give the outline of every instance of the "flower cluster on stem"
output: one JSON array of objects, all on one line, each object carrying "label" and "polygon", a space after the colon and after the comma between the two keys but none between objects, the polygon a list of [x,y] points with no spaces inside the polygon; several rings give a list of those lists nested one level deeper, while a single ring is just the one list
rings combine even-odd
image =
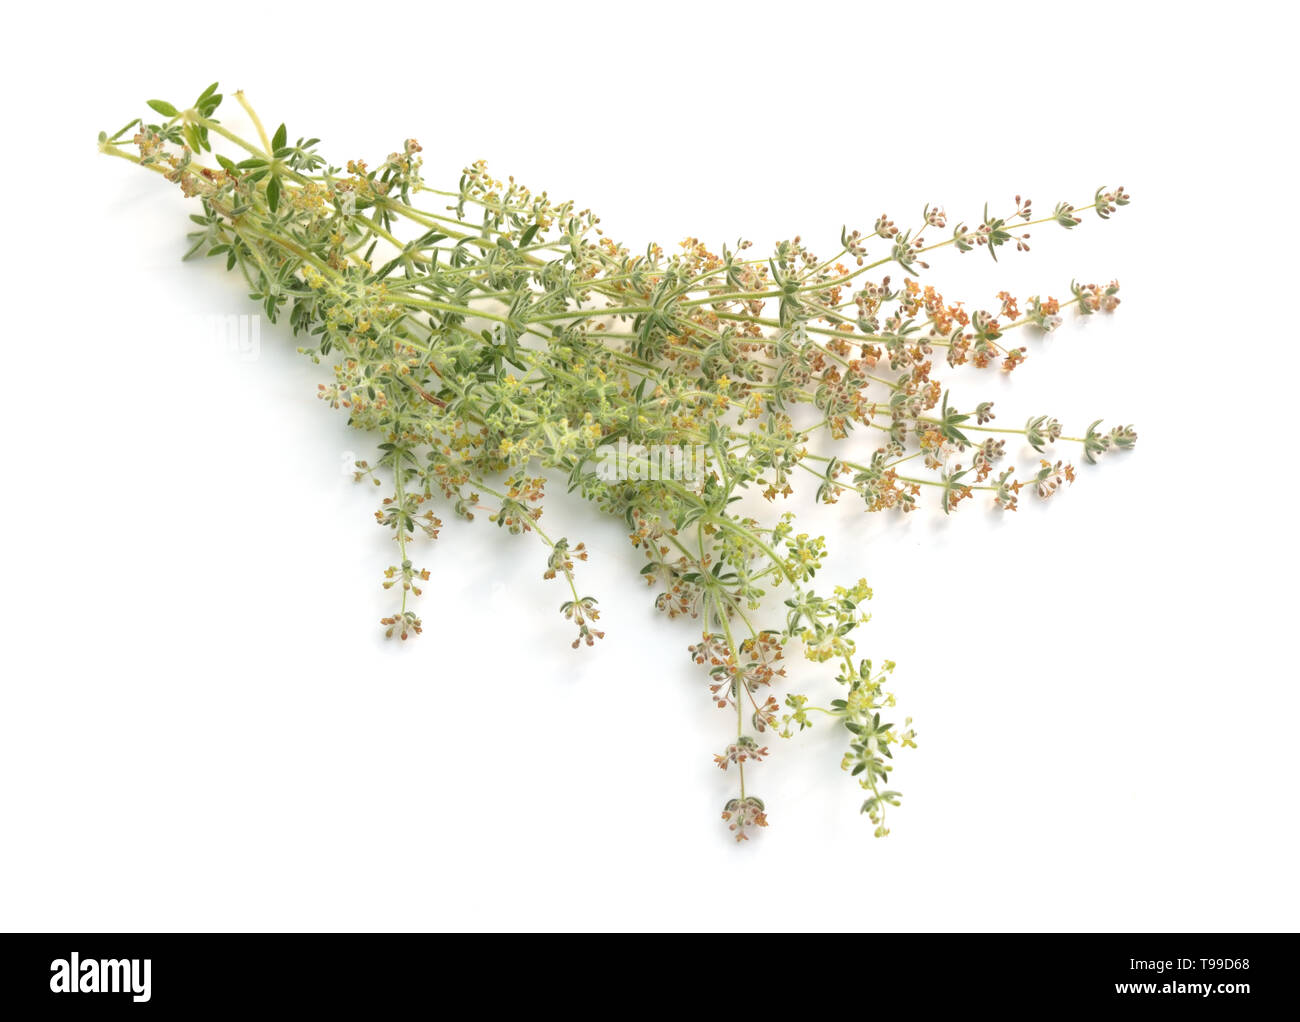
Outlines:
[{"label": "flower cluster on stem", "polygon": [[[830,254],[816,254],[800,236],[782,241],[761,258],[745,239],[715,248],[689,236],[671,253],[655,243],[637,251],[609,237],[596,214],[470,163],[452,190],[425,184],[420,143],[407,138],[382,160],[329,162],[314,137],[267,131],[242,94],[236,94],[258,137],[246,140],[215,116],[223,98],[214,84],[187,108],[150,100],[151,114],[99,139],[101,151],[159,174],[197,200],[190,255],[222,259],[271,321],[286,320],[309,358],[333,368],[317,395],[377,441],[375,458],[357,462],[356,478],[390,485],[374,517],[394,535],[398,557],[381,582],[400,602],[380,621],[387,635],[406,639],[424,628],[413,606],[432,572],[413,564],[407,547],[440,535],[435,505],[469,521],[482,512],[504,532],[542,544],[543,575],[565,589],[561,609],[582,648],[602,637],[597,600],[580,589],[578,568],[589,550],[541,527],[547,485],[557,480],[627,526],[659,610],[703,624],[691,658],[706,669],[709,696],[731,719],[727,746],[713,759],[738,785],[721,814],[738,841],[768,823],[766,805],[748,789],[770,752],[755,735],[790,737],[823,721],[844,730],[844,767],[866,791],[862,809],[882,837],[899,793],[889,787],[895,751],[916,745],[910,719],[893,724],[892,661],[875,668],[856,648],[870,587],[819,585],[830,556],[825,541],[778,510],[763,520],[735,509],[745,494],[779,506],[803,479],[823,504],[857,501],[868,512],[911,514],[929,491],[945,515],[979,502],[1014,512],[1023,488],[1048,499],[1076,479],[1076,467],[1056,450],[1075,447],[1087,463],[1135,445],[1133,427],[1095,422],[1072,437],[1054,416],[1034,416],[1021,429],[1000,425],[992,401],[959,402],[938,376],[950,369],[1017,371],[1030,358],[1034,336],[1059,329],[1067,313],[1109,313],[1119,305],[1119,283],[1066,282],[1065,297],[1000,293],[984,308],[946,295],[921,279],[938,253],[1028,251],[1031,228],[1047,223],[1073,230],[1088,210],[1105,220],[1131,200],[1122,188],[1100,188],[1087,206],[1061,202],[1041,218],[1027,197],[965,223],[928,204],[910,227],[885,215],[842,231]],[[707,452],[703,478],[609,478],[595,469],[602,446],[619,443],[689,447]],[[787,686],[793,653],[833,675],[843,691],[823,707]],[[1015,464],[1020,446],[1035,452],[1028,465]]]}]

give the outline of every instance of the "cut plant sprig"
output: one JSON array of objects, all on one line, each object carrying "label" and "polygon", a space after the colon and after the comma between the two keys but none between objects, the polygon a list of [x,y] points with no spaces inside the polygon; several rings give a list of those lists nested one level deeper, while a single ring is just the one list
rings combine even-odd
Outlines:
[{"label": "cut plant sprig", "polygon": [[[1027,359],[1033,334],[1058,329],[1067,310],[1110,313],[1119,303],[1118,284],[1071,284],[1067,299],[999,293],[988,309],[970,309],[920,281],[930,252],[1029,249],[1027,228],[1050,223],[1072,230],[1089,209],[1105,220],[1130,200],[1122,188],[1097,190],[1089,205],[1056,204],[1051,216],[1034,218],[1030,201],[1017,195],[1008,212],[951,228],[944,210],[926,205],[918,228],[902,232],[887,215],[840,233],[834,256],[820,259],[798,236],[755,258],[746,240],[716,249],[688,236],[671,255],[655,243],[635,252],[607,236],[595,213],[492,175],[481,160],[466,166],[454,191],[424,184],[420,144],[411,138],[373,166],[358,157],[334,165],[319,152],[317,137],[267,129],[243,92],[235,94],[259,141],[249,141],[216,118],[222,97],[214,83],[186,108],[151,99],[149,114],[100,139],[101,151],[158,172],[199,202],[190,254],[223,258],[272,322],[286,317],[307,356],[334,369],[317,395],[377,440],[378,457],[357,462],[356,478],[392,484],[374,517],[395,536],[398,558],[380,580],[401,602],[381,623],[387,635],[408,639],[423,629],[413,602],[433,573],[413,562],[415,542],[439,536],[438,503],[468,521],[482,511],[504,532],[537,537],[547,579],[564,579],[563,616],[577,629],[576,648],[600,639],[598,603],[580,588],[576,566],[590,551],[540,526],[548,480],[563,479],[570,490],[626,523],[660,612],[698,619],[702,632],[689,655],[706,670],[710,698],[735,716],[715,762],[738,782],[721,815],[737,841],[768,825],[768,808],[752,790],[771,753],[764,736],[791,737],[823,720],[845,729],[844,768],[866,789],[862,809],[881,836],[900,795],[889,786],[895,750],[916,745],[910,718],[894,725],[891,661],[875,667],[854,641],[872,594],[865,581],[826,589],[817,578],[828,558],[824,538],[800,530],[788,510],[762,521],[737,509],[747,493],[774,505],[792,496],[796,479],[813,476],[823,504],[854,494],[868,511],[913,511],[928,487],[946,514],[983,491],[995,507],[1013,511],[1024,486],[1047,498],[1077,477],[1073,466],[1046,453],[1059,442],[1079,445],[1087,463],[1135,443],[1132,427],[1091,425],[1070,437],[1054,417],[1037,415],[1020,428],[993,425],[993,402],[959,403],[936,377],[937,364],[1011,372]],[[843,692],[823,706],[791,688],[786,656],[796,650],[834,676]],[[705,472],[685,479],[651,451],[702,450]],[[1006,439],[1034,449],[1038,463],[1017,469]],[[609,454],[619,445],[636,452],[611,474]]]}]

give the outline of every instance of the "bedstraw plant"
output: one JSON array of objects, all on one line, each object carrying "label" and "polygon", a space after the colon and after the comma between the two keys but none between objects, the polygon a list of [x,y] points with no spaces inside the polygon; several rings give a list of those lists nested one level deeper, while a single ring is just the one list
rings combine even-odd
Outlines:
[{"label": "bedstraw plant", "polygon": [[[999,295],[987,310],[968,307],[920,281],[934,253],[1027,251],[1033,225],[1075,229],[1086,212],[1107,219],[1130,200],[1121,188],[1101,188],[1084,204],[1059,203],[1043,216],[1019,195],[1005,210],[962,223],[927,205],[915,226],[901,227],[886,215],[842,231],[826,258],[795,236],[760,257],[746,240],[716,248],[688,236],[672,254],[655,244],[634,251],[605,234],[597,215],[472,163],[449,192],[424,184],[420,144],[409,138],[382,160],[329,163],[313,137],[267,130],[241,92],[235,94],[256,139],[242,138],[214,116],[223,100],[214,83],[185,108],[152,99],[149,114],[98,140],[101,151],[161,175],[197,201],[190,255],[222,258],[272,322],[286,320],[308,357],[333,369],[317,396],[377,440],[373,459],[356,462],[356,479],[386,487],[374,519],[394,536],[396,557],[380,579],[395,599],[382,630],[405,641],[423,631],[416,602],[430,574],[416,541],[437,538],[446,510],[469,521],[481,513],[505,532],[534,537],[578,649],[602,637],[599,603],[578,584],[588,549],[542,526],[543,494],[558,482],[625,523],[660,612],[698,619],[701,635],[688,650],[729,724],[713,759],[736,780],[721,816],[738,841],[769,822],[754,785],[775,742],[822,722],[845,732],[843,766],[866,790],[862,808],[881,837],[900,796],[890,785],[895,750],[916,745],[910,717],[896,723],[890,663],[864,658],[855,641],[871,591],[865,581],[825,587],[826,542],[777,509],[803,480],[821,503],[855,502],[869,512],[910,514],[929,493],[944,515],[980,501],[1013,513],[1026,490],[1046,499],[1075,479],[1074,457],[1089,463],[1136,442],[1132,427],[1094,422],[1071,435],[1050,415],[1004,427],[990,402],[959,402],[938,378],[945,366],[1011,373],[1025,361],[1032,336],[1057,329],[1067,311],[1106,313],[1118,306],[1118,283],[1071,283],[1065,297]],[[635,464],[638,451],[688,449],[704,471],[600,471],[612,444]],[[822,707],[788,686],[786,659],[796,652],[834,674],[843,692]],[[1014,464],[1008,441],[1041,455],[1028,467]]]}]

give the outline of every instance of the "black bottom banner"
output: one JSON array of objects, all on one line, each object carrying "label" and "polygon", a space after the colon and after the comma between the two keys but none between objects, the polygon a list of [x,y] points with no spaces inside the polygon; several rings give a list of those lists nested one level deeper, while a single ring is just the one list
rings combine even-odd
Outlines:
[{"label": "black bottom banner", "polygon": [[698,995],[698,1012],[716,1009],[710,978],[735,995],[733,969],[742,970],[752,1009],[797,995],[807,1010],[822,1002],[837,1013],[856,1004],[892,1015],[917,1008],[965,1006],[978,1012],[1086,1009],[1195,1012],[1229,1016],[1295,1013],[1294,952],[1286,935],[1126,934],[924,934],[767,937],[744,935],[670,936],[656,949],[649,938],[606,937],[597,945],[581,936],[518,936],[514,948],[477,936],[402,934],[9,934],[0,961],[0,1012],[13,1020],[67,1015],[145,1015],[176,1017],[179,1012],[276,1008],[382,1015],[460,1007],[467,994],[473,1013],[549,1003],[551,1010],[615,1005],[631,996],[639,1009],[670,1003],[680,1013]]}]

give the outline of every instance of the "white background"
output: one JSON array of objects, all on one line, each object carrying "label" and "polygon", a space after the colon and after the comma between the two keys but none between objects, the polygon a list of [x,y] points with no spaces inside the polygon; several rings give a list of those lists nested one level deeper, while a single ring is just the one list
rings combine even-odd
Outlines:
[{"label": "white background", "polygon": [[[545,4],[367,9],[354,4],[244,8],[129,4],[8,11],[5,130],[3,599],[0,716],[0,926],[6,929],[1218,929],[1296,928],[1293,389],[1296,373],[1292,16],[1279,5],[1157,5]],[[967,503],[959,516],[868,517],[849,502],[815,512],[834,552],[827,582],[868,577],[877,594],[861,648],[898,661],[895,691],[921,733],[894,775],[906,798],[883,842],[856,812],[862,793],[838,770],[842,739],[825,726],[777,748],[751,775],[773,826],[737,847],[717,817],[733,781],[710,763],[729,732],[685,650],[697,626],[657,618],[621,527],[553,494],[547,522],[595,551],[582,586],[602,600],[606,641],[575,653],[537,542],[453,521],[422,561],[436,573],[422,606],[426,635],[400,648],[377,634],[388,542],[369,517],[380,491],[352,484],[339,465],[366,442],[312,396],[322,372],[295,354],[287,328],[265,328],[257,361],[200,341],[194,316],[255,311],[215,262],[181,265],[188,204],[157,177],[95,154],[94,141],[162,97],[182,105],[212,80],[247,92],[270,125],[322,137],[331,160],[381,159],[410,134],[423,141],[429,182],[449,186],[472,159],[600,211],[610,232],[636,250],[651,240],[805,237],[828,256],[844,223],[868,228],[881,211],[910,224],[929,201],[968,221],[1022,193],[1044,214],[1060,198],[1086,205],[1098,185],[1124,184],[1135,200],[1109,223],[1035,230],[1031,254],[938,254],[927,280],[978,308],[997,292],[1066,294],[1071,277],[1123,283],[1117,315],[1070,322],[1007,381],[971,371],[941,373],[963,404],[994,397],[1005,425],[1045,412],[1079,429],[1098,416],[1139,426],[1138,450],[1108,458],[1052,503],[1005,517]],[[795,660],[796,687],[825,693],[824,673]]]}]

